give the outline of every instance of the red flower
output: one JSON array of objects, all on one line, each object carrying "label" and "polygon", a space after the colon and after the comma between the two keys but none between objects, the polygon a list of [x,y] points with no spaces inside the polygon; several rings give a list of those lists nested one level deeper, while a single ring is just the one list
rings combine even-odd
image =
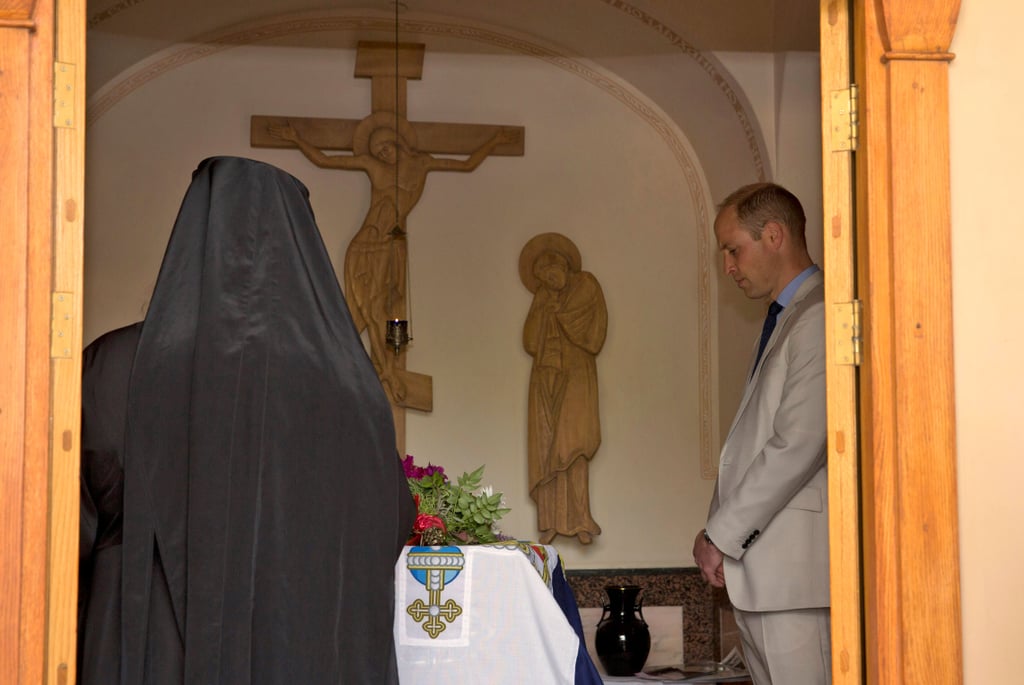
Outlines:
[{"label": "red flower", "polygon": [[425,514],[418,514],[413,529],[413,534],[407,543],[409,545],[416,545],[420,544],[423,532],[433,528],[440,528],[443,532],[448,533],[443,520],[437,516]]},{"label": "red flower", "polygon": [[[416,545],[420,544],[423,533],[432,528],[439,528],[445,533],[447,533],[447,529],[443,520],[439,516],[427,514],[418,513],[413,528],[412,535],[406,543],[408,545]],[[419,505],[419,497],[415,495],[417,509]]]}]

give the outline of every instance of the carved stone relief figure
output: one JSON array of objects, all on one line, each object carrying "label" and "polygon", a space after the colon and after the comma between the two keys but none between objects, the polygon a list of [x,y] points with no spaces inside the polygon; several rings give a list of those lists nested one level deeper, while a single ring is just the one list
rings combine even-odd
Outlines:
[{"label": "carved stone relief figure", "polygon": [[603,345],[607,330],[607,310],[601,286],[592,274],[582,270],[579,250],[571,240],[559,233],[543,233],[532,238],[521,251],[519,266],[521,281],[535,295],[524,326],[523,344],[533,359],[529,388],[528,413],[529,492],[536,505],[541,542],[547,544],[558,535],[576,536],[582,544],[589,544],[602,530],[591,515],[589,496],[589,464],[601,443],[596,357]]}]

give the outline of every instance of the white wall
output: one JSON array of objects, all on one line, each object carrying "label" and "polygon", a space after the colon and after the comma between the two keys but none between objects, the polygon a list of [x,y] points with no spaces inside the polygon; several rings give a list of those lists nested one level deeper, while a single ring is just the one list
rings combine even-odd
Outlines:
[{"label": "white wall", "polygon": [[1019,113],[1024,102],[1019,86],[1019,28],[1024,22],[1024,6],[1012,0],[964,1],[951,50],[957,55],[950,68],[954,338],[961,554],[961,583],[965,684],[1020,682],[1018,655],[1023,634],[1019,619],[1024,612],[1024,595],[1020,591],[1024,570],[1024,549],[1020,544],[1024,502],[1019,493],[1024,476],[1024,446],[1020,430],[1024,415],[1024,360],[1020,342],[1024,336],[1024,309],[1019,302],[1020,278],[1024,265],[1019,246],[1024,235],[1024,216],[1018,206],[1022,175],[1015,169],[1024,153],[1024,138]]},{"label": "white wall", "polygon": [[[520,248],[537,232],[558,231],[576,241],[584,264],[602,283],[610,312],[609,337],[598,359],[604,440],[591,471],[593,513],[605,531],[590,548],[559,539],[565,560],[573,567],[678,566],[688,561],[684,539],[699,521],[711,490],[696,468],[698,439],[695,220],[681,170],[652,128],[588,83],[544,63],[507,56],[457,57],[428,51],[423,81],[410,88],[410,117],[422,120],[509,123],[527,127],[525,157],[489,159],[473,174],[434,174],[410,220],[414,340],[408,367],[434,377],[434,412],[428,415],[409,414],[407,452],[458,473],[486,463],[486,481],[505,493],[511,509],[504,530],[524,538],[534,537],[534,509],[526,491],[525,411],[530,359],[521,346],[521,328],[532,297],[517,277]],[[86,338],[138,317],[153,281],[177,207],[195,163],[211,154],[233,154],[260,158],[294,173],[308,185],[317,219],[336,265],[367,207],[367,181],[359,174],[317,169],[296,152],[248,148],[248,116],[255,113],[359,118],[369,111],[368,83],[352,79],[353,52],[243,46],[171,71],[125,98],[89,127]],[[635,535],[640,523],[652,536]],[[675,523],[688,521],[685,536]]]},{"label": "white wall", "polygon": [[[526,127],[526,155],[488,159],[472,174],[433,174],[410,220],[414,339],[408,368],[434,376],[434,412],[409,415],[407,452],[458,473],[486,463],[485,481],[504,491],[511,510],[503,529],[522,538],[535,537],[534,508],[526,490],[525,411],[530,359],[521,346],[521,327],[532,297],[518,279],[517,262],[521,247],[536,233],[555,230],[572,238],[604,290],[610,315],[608,339],[598,358],[603,443],[591,468],[591,509],[605,531],[589,547],[561,537],[555,540],[569,568],[690,566],[692,537],[703,523],[713,481],[701,477],[701,421],[710,418],[727,427],[742,387],[742,370],[759,323],[760,310],[720,277],[710,229],[713,202],[685,132],[639,94],[607,72],[614,89],[603,87],[586,72],[500,50],[447,50],[428,41],[423,80],[409,85],[411,120],[514,124]],[[369,82],[353,78],[352,36],[322,33],[306,48],[294,36],[287,45],[246,45],[154,72],[105,104],[88,129],[86,245],[86,340],[142,316],[174,217],[194,166],[214,153],[249,156],[276,164],[305,181],[329,252],[340,267],[345,248],[367,208],[368,185],[360,174],[317,169],[294,150],[254,150],[247,146],[250,114],[360,118],[369,112]],[[820,230],[820,189],[816,132],[805,143],[798,132],[818,110],[816,62],[811,58],[758,55],[748,73],[773,75],[771,88],[753,78],[747,96],[768,119],[762,129],[774,154],[772,174],[809,198],[810,231]],[[712,326],[711,383],[717,382],[717,355],[722,354],[724,411],[713,404],[720,388],[701,394],[700,299],[712,302],[722,286],[738,323],[723,330],[721,347]],[[736,159],[736,185],[749,182],[750,159]],[[704,248],[712,281],[702,285],[700,250]],[[711,459],[717,462],[718,434],[710,441]],[[100,98],[128,79],[106,84]]]}]

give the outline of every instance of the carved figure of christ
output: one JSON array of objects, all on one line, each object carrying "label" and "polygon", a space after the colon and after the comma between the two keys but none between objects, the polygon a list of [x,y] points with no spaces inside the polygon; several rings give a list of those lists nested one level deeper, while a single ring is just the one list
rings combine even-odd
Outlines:
[{"label": "carved figure of christ", "polygon": [[[399,453],[404,455],[406,407],[429,412],[432,408],[432,377],[405,370],[405,348],[397,353],[385,343],[386,321],[406,318],[407,218],[424,191],[426,176],[433,171],[472,171],[489,155],[523,155],[523,127],[463,124],[411,123],[406,119],[407,101],[406,86],[408,78],[421,79],[424,45],[362,42],[357,47],[355,77],[371,78],[372,114],[361,120],[266,116],[251,117],[251,146],[256,147],[295,147],[320,168],[364,171],[371,184],[370,210],[346,251],[344,274],[345,295],[358,330],[367,330],[370,354],[393,408]],[[468,158],[436,157],[432,154],[468,154]],[[325,154],[325,150],[351,151],[351,154]]]}]

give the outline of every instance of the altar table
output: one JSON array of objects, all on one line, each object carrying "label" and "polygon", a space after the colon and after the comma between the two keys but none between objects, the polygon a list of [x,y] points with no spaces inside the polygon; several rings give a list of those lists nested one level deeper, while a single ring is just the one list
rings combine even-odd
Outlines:
[{"label": "altar table", "polygon": [[466,683],[560,685],[601,685],[602,681],[585,648],[577,605],[566,580],[555,547],[515,541],[485,545],[434,547],[406,547],[396,565],[396,603],[394,631],[400,680],[403,685],[450,685]]}]

